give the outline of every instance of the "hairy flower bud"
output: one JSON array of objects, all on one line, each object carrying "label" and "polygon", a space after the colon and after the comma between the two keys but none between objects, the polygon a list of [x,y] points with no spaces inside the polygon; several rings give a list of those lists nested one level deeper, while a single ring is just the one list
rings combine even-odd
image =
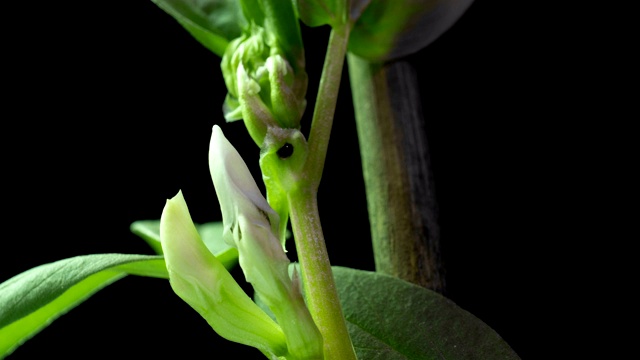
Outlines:
[{"label": "hairy flower bud", "polygon": [[237,152],[224,136],[220,127],[216,125],[213,129],[209,156],[210,170],[223,215],[225,241],[231,242],[238,249],[240,265],[247,281],[252,284],[254,290],[274,314],[286,337],[288,349],[293,358],[322,359],[323,347],[322,338],[305,304],[300,287],[289,275],[288,269],[290,262],[278,237],[279,231],[279,216],[269,205],[260,192],[245,163]]}]

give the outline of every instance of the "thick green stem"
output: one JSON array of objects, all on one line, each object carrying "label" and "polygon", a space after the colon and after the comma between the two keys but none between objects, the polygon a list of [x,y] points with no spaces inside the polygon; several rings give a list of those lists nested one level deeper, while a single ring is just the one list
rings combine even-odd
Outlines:
[{"label": "thick green stem", "polygon": [[308,307],[315,322],[323,337],[324,345],[324,358],[328,360],[356,359],[355,354],[343,315],[336,288],[320,222],[315,191],[301,190],[290,195],[291,219],[301,270]]},{"label": "thick green stem", "polygon": [[439,228],[437,220],[437,207],[431,174],[428,150],[415,73],[409,64],[401,61],[386,64],[372,63],[349,53],[348,60],[350,77],[368,206],[376,271],[388,274],[437,291],[444,291],[444,280],[439,249]]},{"label": "thick green stem", "polygon": [[307,302],[311,314],[323,337],[324,345],[324,358],[328,360],[355,360],[356,356],[353,348],[339,300],[321,226],[317,204],[317,191],[323,170],[345,58],[349,32],[348,26],[332,28],[316,102],[309,138],[308,157],[297,183],[289,193],[290,218],[295,240]]}]

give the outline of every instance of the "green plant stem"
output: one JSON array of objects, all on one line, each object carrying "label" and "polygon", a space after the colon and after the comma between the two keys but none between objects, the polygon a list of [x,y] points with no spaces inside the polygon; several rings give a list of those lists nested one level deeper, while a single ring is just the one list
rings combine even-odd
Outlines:
[{"label": "green plant stem", "polygon": [[346,325],[337,293],[319,216],[317,204],[317,191],[324,165],[343,68],[348,40],[349,26],[333,27],[331,33],[316,102],[309,138],[309,154],[298,183],[288,195],[290,215],[307,303],[311,314],[323,337],[325,359],[338,360],[357,359]]},{"label": "green plant stem", "polygon": [[311,181],[317,190],[323,171],[335,110],[349,36],[350,29],[350,25],[344,25],[344,26],[332,28],[318,91],[309,137],[309,157],[305,165],[304,173],[306,174],[307,180]]},{"label": "green plant stem", "polygon": [[299,190],[290,195],[291,221],[296,242],[296,247],[299,258],[307,303],[312,316],[323,337],[324,345],[324,359],[339,360],[356,359],[355,354],[343,315],[337,292],[320,222],[315,191]]},{"label": "green plant stem", "polygon": [[444,290],[444,280],[439,248],[439,228],[437,220],[437,206],[430,169],[428,150],[416,78],[411,65],[403,61],[388,63],[372,63],[352,54],[347,54],[348,62],[366,192],[376,270],[440,292]]}]

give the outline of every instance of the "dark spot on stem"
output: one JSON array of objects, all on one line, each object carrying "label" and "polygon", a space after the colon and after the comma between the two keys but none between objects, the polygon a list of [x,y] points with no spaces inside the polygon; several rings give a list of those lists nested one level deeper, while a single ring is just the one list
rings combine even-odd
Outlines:
[{"label": "dark spot on stem", "polygon": [[294,149],[293,145],[289,144],[290,143],[285,143],[277,152],[278,157],[282,159],[285,159],[289,157],[293,154]]}]

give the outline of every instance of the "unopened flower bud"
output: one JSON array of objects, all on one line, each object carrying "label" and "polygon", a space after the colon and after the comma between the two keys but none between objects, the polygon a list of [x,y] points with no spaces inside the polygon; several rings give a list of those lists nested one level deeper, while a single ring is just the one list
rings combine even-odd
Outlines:
[{"label": "unopened flower bud", "polygon": [[171,286],[174,292],[198,312],[219,335],[229,340],[255,347],[270,357],[283,355],[287,353],[286,341],[281,327],[277,324],[249,298],[218,259],[210,252],[202,241],[190,216],[188,209],[181,192],[168,201],[163,210],[160,222],[160,236]]},{"label": "unopened flower bud", "polygon": [[251,136],[257,144],[261,146],[268,128],[272,126],[286,128],[299,129],[302,115],[306,106],[307,75],[303,68],[298,64],[295,69],[291,65],[290,60],[285,57],[274,36],[262,27],[252,23],[241,37],[234,40],[228,45],[222,60],[221,66],[228,92],[223,108],[224,116],[227,121],[233,121],[243,119]]},{"label": "unopened flower bud", "polygon": [[279,231],[279,216],[269,205],[262,195],[242,158],[224,136],[217,124],[213,129],[209,156],[210,170],[223,215],[224,233],[225,241],[232,242],[238,249],[240,265],[247,281],[252,284],[254,290],[274,314],[285,335],[289,352],[293,358],[314,359],[322,359],[323,347],[322,338],[307,308],[299,287],[290,277],[288,271],[290,262],[278,237]]}]

